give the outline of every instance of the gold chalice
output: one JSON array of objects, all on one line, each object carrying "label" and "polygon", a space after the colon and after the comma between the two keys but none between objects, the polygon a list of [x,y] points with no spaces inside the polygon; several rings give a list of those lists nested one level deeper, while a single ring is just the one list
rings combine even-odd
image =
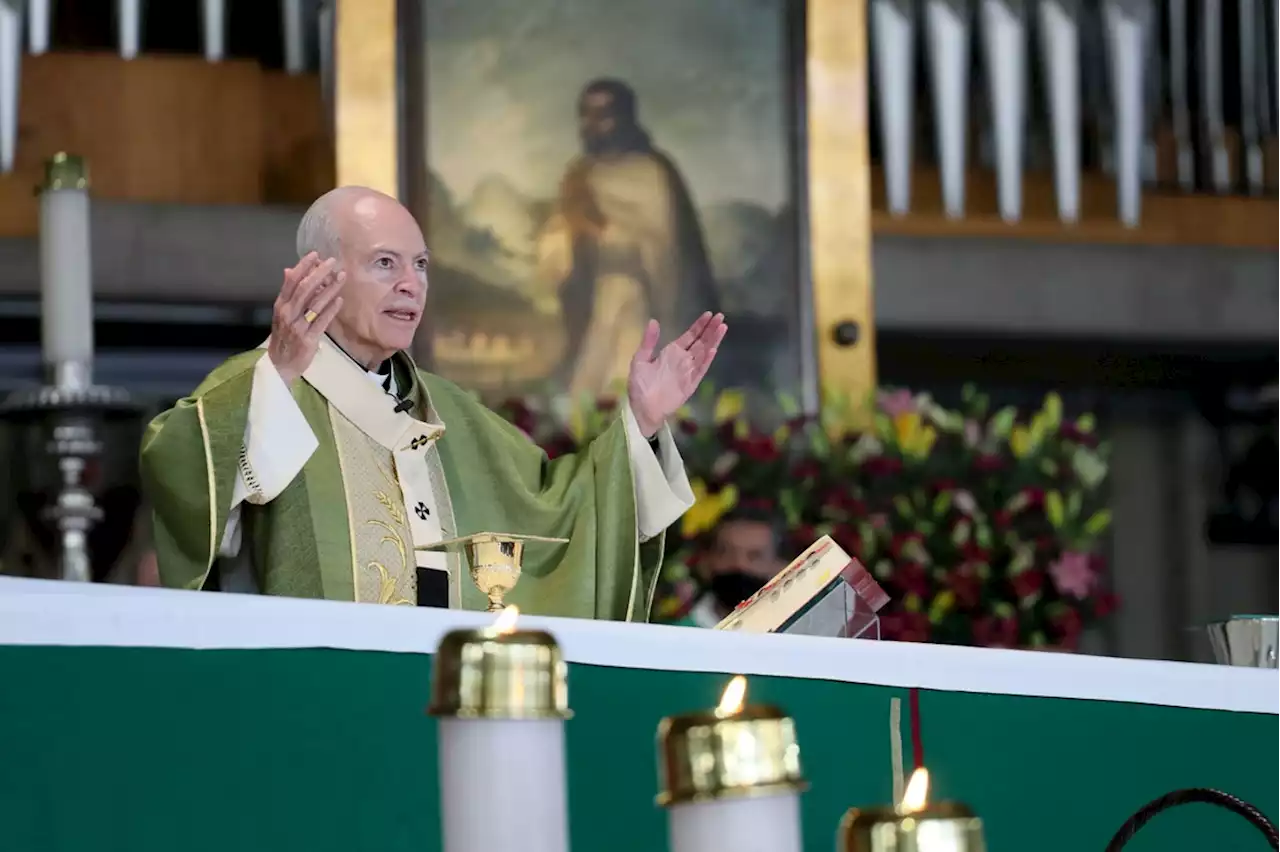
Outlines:
[{"label": "gold chalice", "polygon": [[521,574],[521,563],[525,542],[558,543],[568,543],[568,539],[501,533],[483,532],[419,547],[416,550],[458,552],[465,553],[471,578],[481,592],[487,596],[489,602],[487,611],[498,612],[505,608],[504,597],[516,586]]}]

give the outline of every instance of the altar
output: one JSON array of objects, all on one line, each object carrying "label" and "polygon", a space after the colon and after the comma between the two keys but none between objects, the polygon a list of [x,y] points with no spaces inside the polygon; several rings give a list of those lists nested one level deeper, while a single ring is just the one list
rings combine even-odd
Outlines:
[{"label": "altar", "polygon": [[[4,850],[185,850],[439,850],[436,721],[426,716],[434,648],[445,630],[488,623],[486,614],[0,578],[0,829]],[[802,798],[806,850],[830,851],[839,817],[849,806],[887,803],[891,796],[890,703],[918,689],[920,744],[938,795],[968,804],[983,818],[991,850],[1101,851],[1120,824],[1145,802],[1180,787],[1219,787],[1277,817],[1278,673],[1270,670],[870,641],[730,634],[687,628],[528,618],[555,635],[569,662],[569,806],[573,848],[590,852],[653,852],[665,848],[665,815],[656,805],[655,731],[661,717],[712,706],[730,674],[747,674],[754,699],[779,705],[795,718],[809,790]],[[1250,825],[1225,811],[1192,805],[1161,815],[1130,843],[1129,850],[1262,848]]]}]

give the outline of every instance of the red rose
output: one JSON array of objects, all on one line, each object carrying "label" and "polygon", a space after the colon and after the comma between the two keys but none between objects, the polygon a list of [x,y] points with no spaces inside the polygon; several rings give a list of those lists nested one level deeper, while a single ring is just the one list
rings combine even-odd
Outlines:
[{"label": "red rose", "polygon": [[884,456],[879,456],[866,459],[860,467],[867,475],[877,477],[885,477],[894,475],[902,470],[903,465],[900,459]]},{"label": "red rose", "polygon": [[890,544],[891,553],[895,559],[902,559],[910,557],[904,556],[904,552],[912,542],[919,542],[923,543],[924,539],[922,534],[915,532],[908,533],[899,533],[894,535]]},{"label": "red rose", "polygon": [[930,636],[931,626],[928,617],[922,613],[902,612],[892,612],[880,615],[880,626],[882,638],[892,641],[913,642],[927,642]]},{"label": "red rose", "polygon": [[611,412],[615,410],[617,405],[617,399],[610,397],[597,399],[597,410],[601,412]]},{"label": "red rose", "polygon": [[691,436],[696,435],[699,431],[699,426],[697,422],[691,419],[683,418],[678,421],[678,428],[683,434]]},{"label": "red rose", "polygon": [[1111,614],[1119,607],[1120,601],[1118,596],[1110,592],[1102,592],[1097,597],[1094,608],[1095,617],[1102,618]]},{"label": "red rose", "polygon": [[904,562],[895,565],[889,581],[905,595],[914,594],[922,598],[929,598],[930,585],[928,576],[923,566],[913,562]]},{"label": "red rose", "polygon": [[1007,465],[1005,461],[1000,455],[985,453],[976,455],[971,466],[976,473],[989,473],[1001,470]]},{"label": "red rose", "polygon": [[576,443],[570,436],[562,435],[551,439],[545,444],[543,448],[549,459],[554,459],[564,455],[573,454],[577,449]]},{"label": "red rose", "polygon": [[996,528],[1001,529],[1006,529],[1012,524],[1012,515],[1006,510],[1000,509],[993,513],[993,522]]},{"label": "red rose", "polygon": [[1028,569],[1014,576],[1011,581],[1015,593],[1019,599],[1026,599],[1040,592],[1043,588],[1045,577],[1044,572],[1039,569]]},{"label": "red rose", "polygon": [[932,483],[931,487],[934,492],[938,493],[949,492],[955,490],[957,486],[953,480],[947,479],[941,479]]},{"label": "red rose", "polygon": [[771,512],[775,506],[771,499],[762,497],[742,499],[740,506],[747,511],[762,512]]},{"label": "red rose", "polygon": [[1060,431],[1060,435],[1064,440],[1079,444],[1083,446],[1092,448],[1098,446],[1098,439],[1095,433],[1080,431],[1073,423],[1065,421],[1061,424]]},{"label": "red rose", "polygon": [[982,616],[974,621],[973,628],[974,641],[979,645],[987,647],[1006,648],[1012,648],[1017,645],[1019,629],[1018,620],[1012,617],[1000,618],[993,616]]},{"label": "red rose", "polygon": [[966,561],[989,562],[990,554],[988,550],[978,545],[972,536],[961,546],[961,553]]},{"label": "red rose", "polygon": [[820,463],[813,459],[804,459],[794,466],[791,473],[792,477],[798,480],[809,480],[818,478],[822,472],[822,467]]},{"label": "red rose", "polygon": [[753,435],[736,442],[735,447],[741,454],[754,461],[761,462],[768,462],[776,460],[781,454],[779,449],[772,437],[765,435]]},{"label": "red rose", "polygon": [[948,573],[945,581],[947,586],[955,596],[957,604],[963,608],[972,608],[979,603],[981,596],[981,581],[978,577],[974,566],[970,564],[962,564],[959,568]]},{"label": "red rose", "polygon": [[1044,506],[1045,497],[1045,493],[1042,488],[1035,486],[1028,486],[1021,491],[1020,495],[1025,501],[1025,509],[1038,508]]},{"label": "red rose", "polygon": [[1050,620],[1051,625],[1063,643],[1070,647],[1074,648],[1078,640],[1083,627],[1083,622],[1077,610],[1073,607],[1067,607],[1056,612]]}]

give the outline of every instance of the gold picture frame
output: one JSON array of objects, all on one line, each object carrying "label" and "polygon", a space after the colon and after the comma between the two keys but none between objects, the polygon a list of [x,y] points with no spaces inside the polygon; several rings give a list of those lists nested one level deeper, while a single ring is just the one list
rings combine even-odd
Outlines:
[{"label": "gold picture frame", "polygon": [[[815,380],[804,384],[846,396],[862,396],[874,389],[876,373],[873,289],[871,259],[871,200],[868,122],[867,8],[865,0],[804,0],[803,107],[803,195],[800,252],[810,286],[801,301],[813,323],[812,346],[802,346],[802,362]],[[406,63],[398,28],[406,18],[403,4],[415,0],[336,0],[334,41],[336,178],[339,185],[364,184],[404,199],[415,160],[406,157],[400,82]],[[816,390],[806,389],[806,408],[814,409],[821,403]]]}]

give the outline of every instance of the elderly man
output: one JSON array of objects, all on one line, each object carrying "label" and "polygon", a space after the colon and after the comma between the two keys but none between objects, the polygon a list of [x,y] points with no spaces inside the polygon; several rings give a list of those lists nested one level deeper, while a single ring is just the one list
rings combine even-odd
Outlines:
[{"label": "elderly man", "polygon": [[486,530],[568,538],[569,544],[527,548],[522,579],[506,600],[534,613],[643,621],[661,556],[663,531],[693,502],[682,464],[665,421],[689,398],[711,363],[727,329],[721,316],[703,315],[676,341],[658,350],[659,325],[651,321],[630,368],[627,399],[614,423],[580,453],[551,461],[523,435],[456,386],[416,367],[407,353],[425,309],[428,261],[422,232],[398,201],[370,189],[344,186],[321,197],[304,216],[297,233],[298,264],[285,272],[269,339],[259,349],[234,356],[211,373],[191,396],[155,419],[144,436],[141,458],[144,483],[155,511],[154,535],[160,579],[164,585],[383,603],[482,608],[486,602],[454,555],[415,551],[415,547]]}]

